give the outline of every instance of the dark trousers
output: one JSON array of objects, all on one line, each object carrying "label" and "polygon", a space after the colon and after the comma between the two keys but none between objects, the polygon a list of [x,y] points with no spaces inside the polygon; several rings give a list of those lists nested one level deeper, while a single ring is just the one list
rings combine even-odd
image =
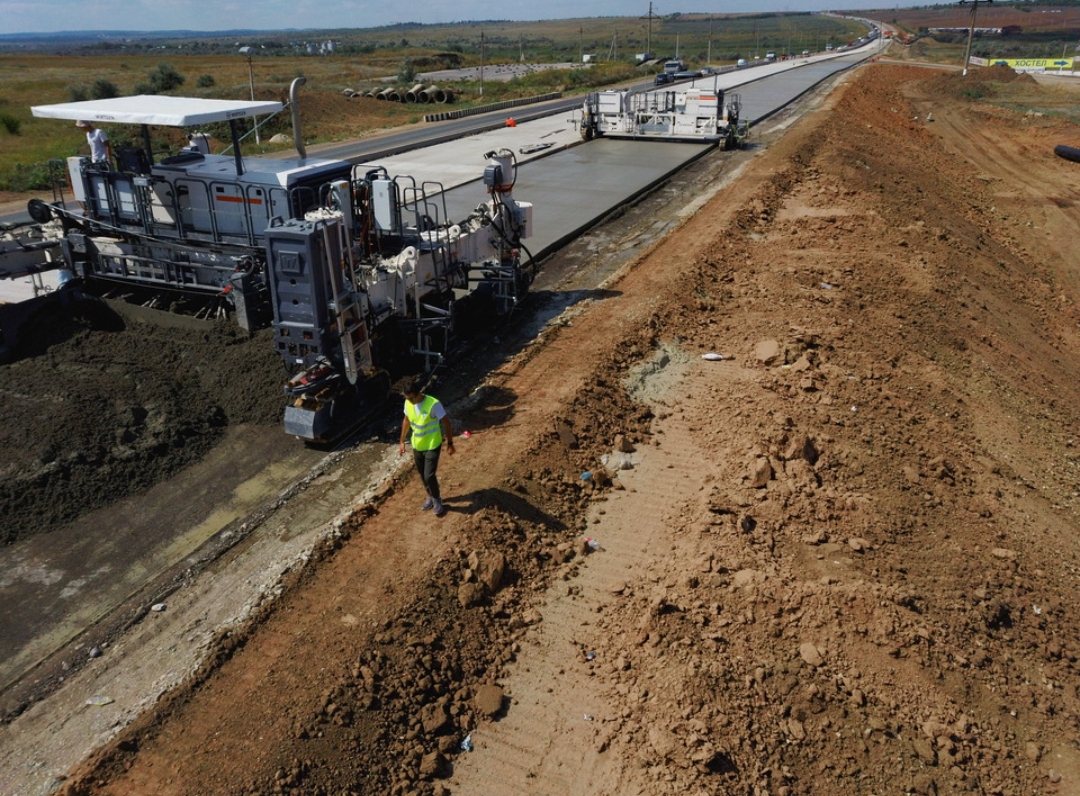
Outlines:
[{"label": "dark trousers", "polygon": [[441,446],[431,450],[423,451],[413,451],[415,465],[428,494],[436,500],[441,500],[440,490],[436,475],[440,455]]}]

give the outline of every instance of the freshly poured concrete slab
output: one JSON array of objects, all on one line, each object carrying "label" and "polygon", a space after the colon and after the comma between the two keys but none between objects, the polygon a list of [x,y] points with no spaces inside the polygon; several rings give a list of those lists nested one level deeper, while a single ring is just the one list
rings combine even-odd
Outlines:
[{"label": "freshly poured concrete slab", "polygon": [[473,181],[480,180],[487,162],[486,153],[503,149],[511,150],[519,164],[545,157],[555,151],[581,143],[580,135],[570,114],[559,114],[514,126],[501,128],[371,161],[365,165],[385,167],[391,176],[408,175],[420,182],[435,182],[448,189]]},{"label": "freshly poured concrete slab", "polygon": [[[516,200],[533,203],[533,234],[525,243],[535,259],[540,259],[597,222],[619,206],[663,181],[666,177],[712,149],[713,145],[601,138],[523,165],[519,171],[513,194]],[[488,198],[483,182],[473,182],[448,191],[446,197],[448,218],[461,220]]]},{"label": "freshly poured concrete slab", "polygon": [[510,148],[518,162],[518,174],[513,193],[516,199],[534,204],[532,237],[525,244],[537,259],[589,227],[623,203],[644,192],[710,149],[714,145],[600,138],[584,144],[573,122],[557,116],[478,134],[466,138],[385,158],[369,165],[385,167],[391,176],[410,175],[420,182],[440,183],[445,189],[445,216],[440,202],[439,221],[460,222],[489,197],[481,179],[488,152]]},{"label": "freshly poured concrete slab", "polygon": [[[600,138],[583,144],[576,125],[578,113],[556,115],[373,161],[393,175],[411,175],[417,180],[441,184],[445,189],[445,216],[440,206],[439,221],[460,222],[489,197],[480,178],[489,152],[507,148],[513,151],[519,166],[514,198],[534,204],[532,237],[525,242],[534,258],[540,259],[586,229],[625,202],[645,192],[710,149],[712,145],[686,143]],[[680,84],[680,90],[693,86],[739,91],[743,107],[742,118],[755,123],[797,99],[814,85],[866,58],[866,53],[847,53],[768,64]]]},{"label": "freshly poured concrete slab", "polygon": [[737,89],[742,101],[742,118],[754,123],[762,121],[790,104],[819,83],[866,60],[866,53],[846,52],[842,55],[824,58],[800,65],[797,69],[778,70],[766,78],[742,86]]}]

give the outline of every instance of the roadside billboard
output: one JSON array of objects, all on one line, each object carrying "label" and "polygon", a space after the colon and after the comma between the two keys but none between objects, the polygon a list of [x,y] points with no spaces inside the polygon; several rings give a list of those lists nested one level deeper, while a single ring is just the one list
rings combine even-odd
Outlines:
[{"label": "roadside billboard", "polygon": [[990,59],[973,57],[969,61],[974,65],[982,66],[1005,65],[1018,72],[1070,71],[1075,69],[1075,61],[1071,58],[1038,58],[1012,59],[994,58]]}]

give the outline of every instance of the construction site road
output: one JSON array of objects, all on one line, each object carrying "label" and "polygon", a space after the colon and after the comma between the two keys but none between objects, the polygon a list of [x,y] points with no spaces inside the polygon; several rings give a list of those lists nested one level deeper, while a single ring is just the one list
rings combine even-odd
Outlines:
[{"label": "construction site road", "polygon": [[[210,456],[144,494],[87,515],[57,533],[29,538],[6,549],[10,565],[0,586],[6,608],[0,614],[5,642],[3,714],[21,714],[2,730],[0,770],[18,772],[28,751],[15,739],[29,737],[67,711],[74,711],[84,689],[123,694],[125,679],[133,690],[119,699],[133,707],[124,724],[189,675],[207,653],[220,629],[242,623],[280,588],[281,577],[296,566],[359,505],[372,500],[403,470],[396,453],[397,416],[392,411],[328,454],[301,446],[276,427],[237,427]],[[740,152],[710,151],[696,168],[679,174],[609,223],[579,238],[544,264],[522,315],[488,342],[474,347],[440,383],[440,396],[453,408],[465,406],[485,375],[527,351],[543,328],[575,305],[604,295],[600,285],[676,226],[720,188],[759,147]],[[113,732],[74,720],[56,729],[48,757],[74,765]],[[119,679],[67,688],[96,652],[108,650],[112,659],[122,647],[125,664],[110,668]],[[147,673],[156,666],[166,637],[170,666],[147,682],[144,675],[128,676],[131,670]],[[20,780],[15,792],[46,793],[52,780]],[[149,557],[139,549],[156,540],[162,549]],[[187,587],[196,581],[211,587],[197,597]],[[138,568],[125,566],[130,554],[146,557]],[[156,603],[169,605],[160,615],[149,610]]]},{"label": "construction site road", "polygon": [[[0,587],[6,610],[0,613],[0,683],[5,695],[0,703],[8,712],[38,686],[35,677],[24,683],[25,676],[93,628],[119,628],[133,620],[131,610],[109,617],[120,606],[151,591],[166,592],[192,561],[212,560],[221,548],[235,542],[250,513],[258,511],[267,494],[287,493],[322,462],[319,454],[302,448],[276,428],[264,431],[250,424],[240,424],[229,430],[227,444],[203,461],[151,486],[142,496],[78,516],[46,535],[29,534],[7,550],[10,565]],[[506,148],[517,153],[523,163],[516,195],[533,203],[541,220],[529,242],[530,254],[543,260],[598,221],[651,190],[711,149],[705,145],[600,139],[582,147],[573,123],[557,115],[513,127],[506,127],[384,158],[378,163],[395,174],[422,176],[447,188],[448,218],[464,218],[486,195],[478,176],[488,151]],[[711,181],[711,167],[682,176],[661,193],[671,204],[650,203],[649,239],[670,228],[688,202],[695,206],[703,192],[699,180]],[[540,293],[533,305],[548,303],[539,317],[548,317],[578,298],[575,290],[597,286],[612,270],[582,276],[596,281],[554,291],[567,274],[553,261],[533,288]],[[129,344],[146,349],[117,352],[123,360],[164,355],[166,347],[187,345],[185,335],[199,336],[203,325],[170,316],[165,343],[147,335]],[[204,368],[223,371],[215,380],[221,382],[272,355],[252,348],[265,343],[251,340],[244,348],[222,341],[223,351],[235,357]],[[756,94],[786,106],[796,94],[790,75],[811,73],[802,90],[820,81],[820,74],[790,65],[775,69],[784,88],[772,93],[767,80],[754,83]],[[247,385],[243,403],[270,415],[281,392],[270,369],[267,377]],[[116,305],[126,322],[148,321],[160,330],[159,314]],[[25,519],[10,512],[11,523],[42,522],[41,513],[26,512]],[[855,57],[824,61],[834,73],[848,67]],[[73,499],[88,487],[69,484]],[[48,502],[63,504],[55,488]],[[624,257],[608,257],[612,268]],[[191,494],[201,495],[197,502],[183,500]]]},{"label": "construction site road", "polygon": [[[319,501],[352,476],[352,460],[333,461],[280,505],[303,526],[323,510],[324,534],[231,624],[217,607],[263,579],[261,569],[242,581],[229,554],[188,579],[86,658],[70,660],[61,686],[0,728],[0,790],[20,793],[111,794],[454,794],[491,793],[674,796],[678,794],[1067,794],[1080,790],[1080,755],[1073,741],[1080,712],[1078,441],[1080,437],[1080,291],[1074,245],[1080,214],[1072,166],[1052,153],[1056,145],[1080,140],[1080,128],[1062,112],[1076,101],[999,66],[967,74],[880,63],[857,71],[824,102],[758,150],[698,162],[702,202],[686,202],[675,232],[657,239],[635,207],[607,227],[610,245],[587,235],[600,263],[584,258],[576,279],[643,239],[647,244],[607,280],[573,282],[536,298],[576,299],[525,340],[513,323],[487,338],[435,385],[454,419],[458,450],[439,467],[449,512],[441,519],[421,510],[422,488],[405,465],[376,494],[356,493],[347,504]],[[265,550],[292,544],[287,523]],[[395,461],[393,437],[378,445]]]}]

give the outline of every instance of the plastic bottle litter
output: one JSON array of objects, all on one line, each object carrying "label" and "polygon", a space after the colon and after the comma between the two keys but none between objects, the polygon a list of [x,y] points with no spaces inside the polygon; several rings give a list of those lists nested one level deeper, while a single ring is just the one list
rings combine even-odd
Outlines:
[{"label": "plastic bottle litter", "polygon": [[167,607],[165,603],[156,603],[151,606],[150,610],[154,612],[164,612]]},{"label": "plastic bottle litter", "polygon": [[833,289],[833,285],[830,285],[832,284],[826,282],[822,282],[820,286],[824,289],[829,290]]},{"label": "plastic bottle litter", "polygon": [[595,551],[598,551],[602,549],[600,543],[596,540],[592,538],[586,538],[585,542],[588,549]]},{"label": "plastic bottle litter", "polygon": [[463,751],[468,752],[473,751],[473,744],[471,740],[471,734],[468,734],[463,740],[460,745],[460,747]]},{"label": "plastic bottle litter", "polygon": [[591,661],[595,659],[595,657],[596,657],[594,652],[589,652],[585,654],[585,658],[587,661]]},{"label": "plastic bottle litter", "polygon": [[86,705],[93,706],[102,706],[110,704],[114,702],[113,698],[103,695],[101,696],[94,696],[86,700]]},{"label": "plastic bottle litter", "polygon": [[589,471],[584,471],[580,477],[582,481],[589,481],[592,477],[592,473]]},{"label": "plastic bottle litter", "polygon": [[590,714],[584,714],[583,718],[584,718],[585,721],[593,721],[594,717]]},{"label": "plastic bottle litter", "polygon": [[463,431],[461,435],[462,438],[467,439],[471,438],[471,433],[468,431]]},{"label": "plastic bottle litter", "polygon": [[724,356],[718,353],[712,352],[701,355],[702,359],[710,361],[722,361],[726,358]]}]

